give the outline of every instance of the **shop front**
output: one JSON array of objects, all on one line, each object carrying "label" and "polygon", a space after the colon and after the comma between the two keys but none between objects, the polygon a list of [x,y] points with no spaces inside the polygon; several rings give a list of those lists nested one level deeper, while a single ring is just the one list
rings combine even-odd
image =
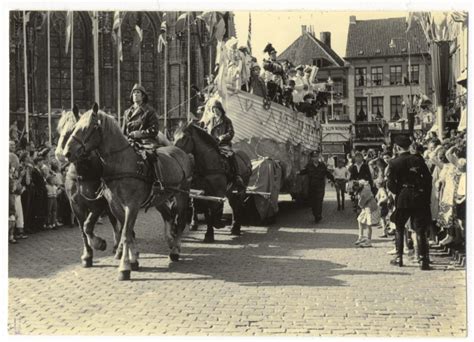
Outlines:
[{"label": "shop front", "polygon": [[322,124],[322,151],[323,157],[327,158],[329,156],[336,156],[345,157],[346,153],[349,153],[351,147],[350,144],[352,136],[351,129],[351,123],[330,123],[328,124]]}]

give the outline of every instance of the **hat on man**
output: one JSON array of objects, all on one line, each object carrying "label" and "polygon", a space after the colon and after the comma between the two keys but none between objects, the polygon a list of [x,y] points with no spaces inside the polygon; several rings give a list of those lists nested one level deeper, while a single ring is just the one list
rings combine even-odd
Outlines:
[{"label": "hat on man", "polygon": [[294,69],[299,70],[304,70],[305,68],[305,66],[303,65],[299,65]]},{"label": "hat on man", "polygon": [[394,144],[395,144],[406,150],[407,149],[409,148],[412,142],[409,137],[410,136],[404,135],[398,135],[400,136],[396,136],[394,140]]},{"label": "hat on man", "polygon": [[268,43],[263,51],[264,53],[268,53],[269,55],[273,53],[276,53],[277,52],[271,43]]},{"label": "hat on man", "polygon": [[142,92],[143,96],[143,102],[146,103],[148,102],[148,95],[144,87],[141,85],[137,83],[136,83],[132,89],[130,95],[130,101],[133,102],[133,92],[136,90],[138,90]]}]

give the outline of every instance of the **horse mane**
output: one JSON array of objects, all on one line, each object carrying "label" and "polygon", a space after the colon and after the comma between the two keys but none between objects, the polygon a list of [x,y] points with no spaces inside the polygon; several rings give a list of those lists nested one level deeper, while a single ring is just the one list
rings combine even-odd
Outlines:
[{"label": "horse mane", "polygon": [[[120,132],[120,128],[114,117],[105,113],[104,111],[100,110],[96,113],[98,114],[98,119],[102,121],[102,127],[106,132],[115,130],[119,130]],[[93,112],[92,109],[90,109],[82,115],[80,119],[77,124],[79,125],[77,126],[84,126],[89,120]]]},{"label": "horse mane", "polygon": [[202,139],[204,142],[213,147],[218,151],[219,151],[219,149],[217,141],[204,129],[192,122],[186,126],[186,130],[193,129],[194,129]]},{"label": "horse mane", "polygon": [[73,130],[75,125],[77,122],[76,118],[73,112],[71,111],[63,111],[57,125],[57,133],[61,135],[64,132]]}]

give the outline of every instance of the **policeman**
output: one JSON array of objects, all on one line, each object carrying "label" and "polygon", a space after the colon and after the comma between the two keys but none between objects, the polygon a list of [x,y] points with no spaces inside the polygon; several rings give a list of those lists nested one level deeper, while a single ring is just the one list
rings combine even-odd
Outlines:
[{"label": "policeman", "polygon": [[396,226],[396,245],[397,257],[389,262],[393,265],[403,266],[404,235],[406,222],[410,219],[412,228],[416,233],[420,259],[420,266],[422,270],[429,270],[429,249],[426,234],[426,230],[431,220],[430,208],[430,204],[432,177],[426,164],[421,156],[410,154],[409,149],[411,142],[409,136],[399,136],[394,140],[396,152],[398,156],[390,161],[387,170],[387,187],[395,196],[395,210],[390,219]]},{"label": "policeman", "polygon": [[320,159],[320,150],[315,150],[310,154],[311,159],[304,169],[299,172],[300,175],[307,175],[309,182],[309,193],[312,210],[314,217],[316,223],[320,222],[322,218],[322,206],[324,198],[325,192],[326,181],[326,177],[330,179],[334,183],[334,177],[328,170],[326,166]]},{"label": "policeman", "polygon": [[158,146],[157,136],[159,127],[158,117],[155,111],[148,103],[148,95],[143,85],[135,84],[130,94],[131,107],[125,111],[122,127],[123,132],[132,144],[136,146],[148,145],[146,156],[153,168],[155,173],[155,181],[153,185],[153,191],[164,190],[161,183],[162,177],[161,169],[158,158],[155,156],[154,151]]}]

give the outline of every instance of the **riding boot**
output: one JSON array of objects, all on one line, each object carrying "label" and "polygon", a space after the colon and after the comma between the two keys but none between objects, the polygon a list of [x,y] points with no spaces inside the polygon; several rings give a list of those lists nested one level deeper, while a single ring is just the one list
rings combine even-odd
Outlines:
[{"label": "riding boot", "polygon": [[393,259],[390,262],[391,265],[402,267],[403,265],[403,259],[404,239],[404,231],[403,229],[399,229],[397,228],[395,232],[396,253],[397,256]]},{"label": "riding boot", "polygon": [[152,190],[154,195],[161,193],[165,190],[161,180],[163,179],[162,175],[160,162],[158,158],[154,153],[150,153],[149,155],[148,153],[148,159],[152,165],[153,169],[154,177],[154,181],[152,185]]},{"label": "riding boot", "polygon": [[425,232],[424,233],[423,231],[416,234],[417,242],[419,251],[420,261],[420,269],[423,270],[430,270],[430,265],[429,267],[430,262],[429,257],[429,247],[427,239]]},{"label": "riding boot", "polygon": [[239,192],[245,190],[246,187],[242,178],[238,173],[238,164],[234,153],[229,157],[229,161],[231,166],[233,176],[233,180],[234,184],[238,190]]}]

